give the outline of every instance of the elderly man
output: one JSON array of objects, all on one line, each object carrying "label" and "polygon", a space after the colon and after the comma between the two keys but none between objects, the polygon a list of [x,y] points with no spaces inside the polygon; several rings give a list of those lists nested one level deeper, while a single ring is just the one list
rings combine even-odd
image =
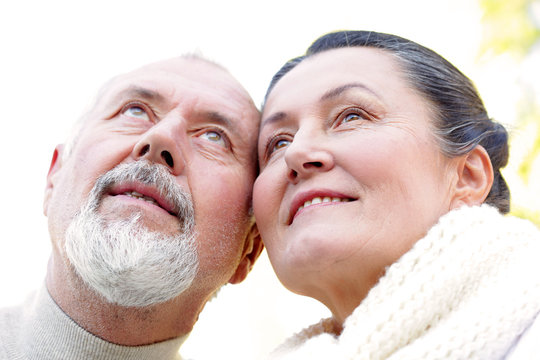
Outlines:
[{"label": "elderly man", "polygon": [[94,106],[82,119],[78,130],[66,146],[59,145],[55,150],[47,180],[44,203],[53,249],[48,268],[45,287],[20,307],[1,310],[0,315],[0,359],[174,359],[178,357],[178,348],[192,328],[204,305],[223,284],[242,282],[262,249],[250,211],[252,186],[256,173],[256,142],[259,123],[259,114],[248,94],[223,68],[200,58],[188,56],[155,63],[113,79],[100,93]]}]

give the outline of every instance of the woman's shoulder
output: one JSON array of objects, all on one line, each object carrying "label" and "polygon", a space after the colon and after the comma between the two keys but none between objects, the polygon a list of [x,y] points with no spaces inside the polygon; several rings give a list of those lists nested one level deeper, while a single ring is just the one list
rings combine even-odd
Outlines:
[{"label": "woman's shoulder", "polygon": [[538,314],[535,319],[528,329],[519,337],[506,356],[506,360],[517,360],[536,359],[540,350],[540,342],[537,340],[540,339],[540,317]]},{"label": "woman's shoulder", "polygon": [[456,239],[459,238],[468,238],[497,243],[501,241],[507,241],[511,238],[515,246],[522,246],[526,244],[536,248],[540,243],[540,229],[530,221],[507,214],[503,215],[495,208],[486,204],[479,206],[465,206],[451,211],[440,218],[438,222],[430,231],[428,237],[435,241],[440,241],[440,238]]},{"label": "woman's shoulder", "polygon": [[332,318],[326,318],[306,328],[290,337],[271,353],[270,359],[288,359],[290,355],[295,359],[306,357],[312,359],[322,359],[327,358],[325,354],[332,353],[336,350],[333,350],[337,344],[337,336],[335,333],[335,324]]}]

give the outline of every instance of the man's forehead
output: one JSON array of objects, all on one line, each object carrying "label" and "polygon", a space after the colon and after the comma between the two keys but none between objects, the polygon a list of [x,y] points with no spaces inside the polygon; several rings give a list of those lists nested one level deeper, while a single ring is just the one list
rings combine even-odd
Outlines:
[{"label": "man's forehead", "polygon": [[106,91],[111,90],[121,91],[123,87],[130,86],[136,86],[143,87],[144,82],[149,84],[156,83],[168,84],[170,86],[176,83],[188,83],[197,84],[201,86],[210,86],[214,87],[218,85],[229,87],[240,93],[243,88],[226,70],[211,63],[200,59],[180,57],[149,64],[134,70],[130,72],[119,75],[109,81],[103,88]]},{"label": "man's forehead", "polygon": [[112,96],[129,88],[146,88],[159,92],[164,96],[171,95],[180,88],[188,90],[206,92],[217,95],[227,96],[237,101],[241,101],[254,106],[250,96],[240,84],[230,73],[220,66],[206,60],[198,58],[191,58],[179,57],[150,64],[124,74],[117,76],[104,85],[98,95],[99,99]]}]

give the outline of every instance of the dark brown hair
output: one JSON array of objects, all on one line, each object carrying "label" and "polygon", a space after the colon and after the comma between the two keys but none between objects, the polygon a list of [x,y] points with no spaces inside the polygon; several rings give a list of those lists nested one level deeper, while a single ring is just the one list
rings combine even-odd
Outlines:
[{"label": "dark brown hair", "polygon": [[489,155],[494,171],[494,182],[485,202],[498,208],[502,214],[510,211],[510,191],[500,171],[508,162],[508,133],[502,125],[490,119],[482,101],[473,83],[453,65],[435,52],[414,42],[395,35],[368,31],[338,31],[321,36],[307,49],[306,54],[288,61],[273,77],[266,94],[265,101],[277,82],[287,73],[306,58],[328,50],[349,47],[370,47],[384,50],[396,57],[411,85],[431,104],[436,116],[434,120],[434,133],[445,156],[454,157],[466,154],[478,145],[483,146]]}]

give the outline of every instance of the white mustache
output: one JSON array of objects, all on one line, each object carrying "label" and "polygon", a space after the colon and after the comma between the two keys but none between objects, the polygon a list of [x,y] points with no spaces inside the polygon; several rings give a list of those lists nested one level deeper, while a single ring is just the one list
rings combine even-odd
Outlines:
[{"label": "white mustache", "polygon": [[110,189],[114,185],[118,183],[133,182],[138,182],[145,185],[151,186],[157,189],[161,197],[173,206],[172,210],[183,224],[182,231],[190,231],[194,225],[194,211],[192,197],[177,184],[166,167],[159,164],[152,163],[146,160],[140,160],[135,162],[121,164],[112,169],[99,177],[89,195],[90,198],[87,204],[90,210],[96,210],[99,205],[102,198]]}]

